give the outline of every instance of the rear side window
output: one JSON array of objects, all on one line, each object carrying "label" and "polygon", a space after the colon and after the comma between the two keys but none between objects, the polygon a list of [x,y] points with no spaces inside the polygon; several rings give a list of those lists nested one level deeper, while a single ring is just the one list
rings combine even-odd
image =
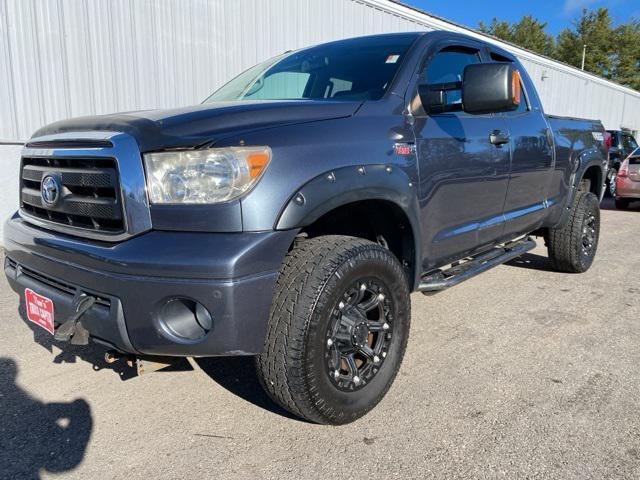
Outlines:
[{"label": "rear side window", "polygon": [[629,158],[629,164],[632,165],[640,165],[640,148],[635,148],[637,149],[633,152]]},{"label": "rear side window", "polygon": [[433,57],[420,74],[420,83],[432,85],[453,84],[447,88],[447,105],[454,105],[461,104],[461,85],[463,73],[466,66],[471,64],[480,63],[479,51],[473,49],[460,47],[449,47],[440,51]]}]

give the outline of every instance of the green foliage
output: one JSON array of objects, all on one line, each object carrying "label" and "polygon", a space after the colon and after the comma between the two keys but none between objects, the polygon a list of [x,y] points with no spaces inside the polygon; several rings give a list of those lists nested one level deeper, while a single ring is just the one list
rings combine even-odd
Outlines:
[{"label": "green foliage", "polygon": [[527,15],[522,17],[520,21],[512,24],[504,21],[499,21],[494,17],[490,25],[486,25],[480,21],[480,30],[491,35],[543,55],[551,55],[554,50],[554,40],[552,36],[546,33],[545,29],[547,24],[540,22],[532,16]]},{"label": "green foliage", "polygon": [[634,19],[614,27],[607,8],[599,8],[592,11],[584,9],[580,17],[571,24],[573,25],[562,30],[555,39],[546,32],[546,25],[531,16],[524,16],[517,22],[511,23],[493,18],[489,26],[480,21],[479,29],[483,32],[522,47],[558,60],[579,68],[581,67],[584,46],[586,45],[585,70],[636,89],[640,89],[640,20]]},{"label": "green foliage", "polygon": [[640,20],[632,20],[631,22],[621,25],[616,28],[614,36],[616,41],[615,50],[617,53],[614,58],[612,78],[618,82],[640,91]]},{"label": "green foliage", "polygon": [[564,62],[574,66],[580,68],[584,46],[586,45],[585,70],[594,73],[599,74],[607,78],[611,78],[614,58],[615,39],[613,33],[612,22],[607,8],[600,8],[593,12],[583,10],[581,18],[574,22],[574,29],[567,28],[561,31],[558,37],[556,57]]}]

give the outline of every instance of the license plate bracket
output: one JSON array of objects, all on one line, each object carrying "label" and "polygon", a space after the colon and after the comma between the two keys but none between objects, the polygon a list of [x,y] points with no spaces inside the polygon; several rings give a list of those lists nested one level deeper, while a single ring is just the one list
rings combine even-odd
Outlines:
[{"label": "license plate bracket", "polygon": [[54,321],[55,317],[53,301],[47,297],[39,294],[29,288],[25,288],[25,306],[28,320],[54,335]]}]

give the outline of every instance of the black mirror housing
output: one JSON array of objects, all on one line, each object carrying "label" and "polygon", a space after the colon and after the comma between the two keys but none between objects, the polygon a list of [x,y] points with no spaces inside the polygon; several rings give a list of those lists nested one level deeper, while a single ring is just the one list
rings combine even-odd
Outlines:
[{"label": "black mirror housing", "polygon": [[510,63],[485,63],[468,65],[464,68],[462,87],[462,96],[463,110],[468,113],[495,113],[516,110],[522,100],[520,73]]},{"label": "black mirror housing", "polygon": [[444,111],[446,104],[446,94],[444,90],[434,89],[429,85],[425,84],[418,85],[418,93],[424,109],[429,113],[439,113]]}]

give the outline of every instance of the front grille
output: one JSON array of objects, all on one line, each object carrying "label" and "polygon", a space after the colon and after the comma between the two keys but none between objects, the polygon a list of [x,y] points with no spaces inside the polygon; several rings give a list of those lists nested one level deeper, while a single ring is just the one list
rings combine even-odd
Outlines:
[{"label": "front grille", "polygon": [[[25,213],[46,222],[108,234],[124,233],[125,228],[119,186],[118,173],[115,160],[110,158],[89,158],[23,157],[21,168],[21,207]],[[54,176],[61,187],[57,201],[50,205],[44,201],[41,193],[42,181],[46,176]]]}]

